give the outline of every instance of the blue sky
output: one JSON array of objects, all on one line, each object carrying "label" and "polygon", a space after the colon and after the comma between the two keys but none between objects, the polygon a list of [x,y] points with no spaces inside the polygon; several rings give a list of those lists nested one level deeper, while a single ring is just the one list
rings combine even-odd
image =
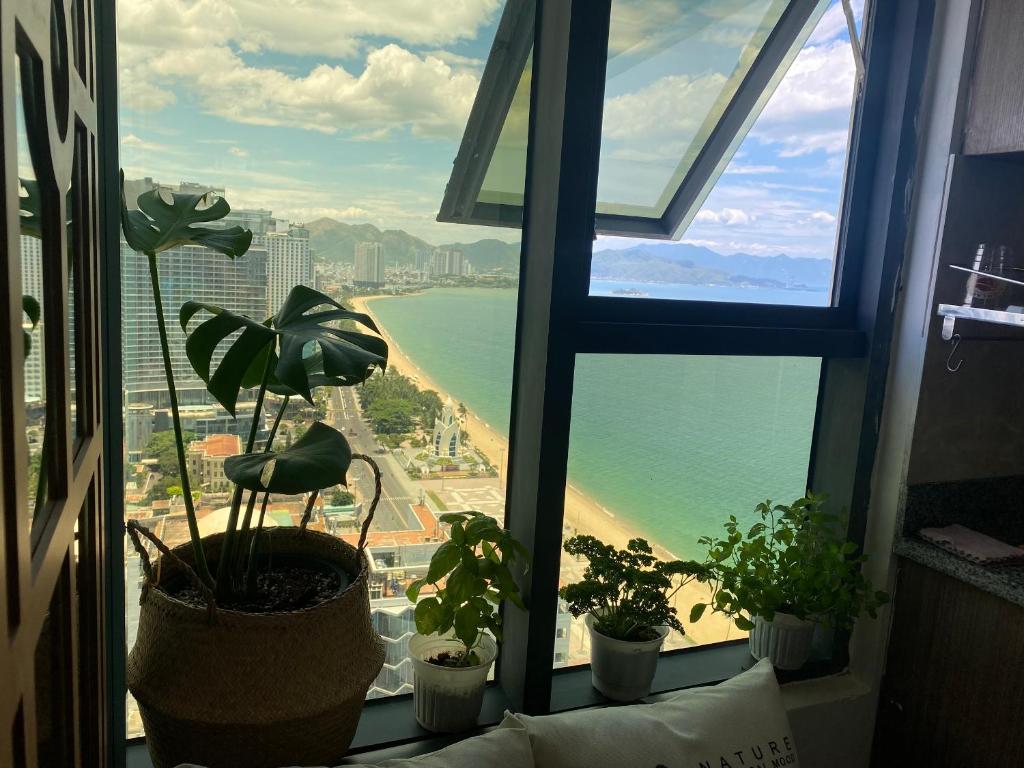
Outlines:
[{"label": "blue sky", "polygon": [[[171,184],[183,179],[225,187],[234,207],[263,207],[296,222],[322,217],[406,230],[433,243],[494,237],[518,241],[519,231],[438,223],[434,220],[501,11],[501,0],[375,0],[296,0],[268,5],[258,0],[136,0],[118,5],[122,163],[130,177],[147,175]],[[854,70],[841,9],[836,2],[828,11],[683,239],[721,251],[829,257],[833,250]],[[611,195],[628,193],[615,179],[643,179],[642,167],[670,169],[679,158],[683,117],[701,100],[697,89],[712,81],[718,68],[710,58],[699,66],[663,56],[651,60],[646,72],[610,81],[606,112],[606,155],[600,187]],[[686,0],[616,0],[612,47],[644,44],[687,8]],[[601,238],[597,247],[622,247],[622,239]],[[754,0],[750,5],[769,6],[778,0]],[[654,184],[632,192],[649,194]]]}]

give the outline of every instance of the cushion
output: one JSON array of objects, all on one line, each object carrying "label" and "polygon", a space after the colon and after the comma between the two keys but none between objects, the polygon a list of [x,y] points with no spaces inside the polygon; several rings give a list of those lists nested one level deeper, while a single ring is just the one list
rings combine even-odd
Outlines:
[{"label": "cushion", "polygon": [[[466,739],[434,752],[412,758],[387,760],[377,764],[346,764],[337,768],[485,768],[492,765],[501,768],[533,768],[534,764],[529,736],[523,725],[511,716],[507,715],[498,727],[478,736]],[[200,768],[196,766],[183,765],[178,768]]]},{"label": "cushion", "polygon": [[659,702],[579,711],[543,717],[514,716],[525,725],[532,742],[536,768],[761,768],[794,767],[799,765],[791,730],[771,664],[766,658],[749,670],[716,686],[696,688]]}]

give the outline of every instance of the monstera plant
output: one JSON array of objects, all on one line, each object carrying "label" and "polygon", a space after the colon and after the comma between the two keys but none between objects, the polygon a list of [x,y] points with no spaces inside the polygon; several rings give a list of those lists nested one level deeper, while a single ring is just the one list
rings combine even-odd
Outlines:
[{"label": "monstera plant", "polygon": [[[231,212],[226,200],[209,194],[163,194],[155,189],[139,195],[136,210],[127,206],[122,175],[122,226],[127,243],[148,261],[190,543],[170,550],[141,523],[127,526],[147,574],[137,641],[128,663],[128,683],[139,704],[155,766],[192,762],[207,765],[333,764],[339,762],[354,732],[365,695],[383,662],[383,646],[370,621],[364,542],[381,489],[380,471],[370,457],[353,453],[341,431],[315,420],[297,441],[279,449],[274,442],[289,402],[297,396],[312,404],[315,389],[357,385],[387,363],[388,349],[369,316],[349,310],[331,296],[301,285],[293,287],[280,309],[270,317],[249,317],[210,302],[186,301],[177,312],[188,360],[211,394],[233,417],[240,399],[253,402],[253,416],[245,432],[244,453],[226,459],[223,472],[234,483],[224,531],[201,537],[190,482],[159,277],[160,253],[180,245],[201,245],[234,260],[245,257],[253,235],[239,227],[210,226]],[[367,460],[376,475],[376,493],[363,523],[357,546],[305,528],[321,489],[344,483],[352,459]],[[298,528],[263,531],[270,495],[305,495],[305,513]],[[268,392],[280,401],[266,436],[259,445]],[[151,564],[141,538],[148,538],[162,555],[159,564]],[[282,630],[292,651],[283,655],[274,639]],[[197,715],[196,702],[212,702],[205,720]],[[172,682],[165,670],[177,670]]]}]

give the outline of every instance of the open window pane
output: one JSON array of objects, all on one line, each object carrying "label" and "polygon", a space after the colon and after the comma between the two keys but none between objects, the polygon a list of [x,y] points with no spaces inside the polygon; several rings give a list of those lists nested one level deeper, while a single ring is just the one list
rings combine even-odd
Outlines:
[{"label": "open window pane", "polygon": [[[649,4],[633,0],[615,0],[612,6],[597,213],[598,232],[663,238],[677,236],[699,205],[827,6],[827,0],[706,0]],[[523,179],[512,171],[524,165],[508,158],[526,154],[527,123],[523,118],[529,99],[533,19],[516,0],[509,0],[483,77],[495,85],[489,95],[477,97],[439,214],[439,220],[467,223],[497,224],[521,221]]]},{"label": "open window pane", "polygon": [[[767,499],[789,503],[805,493],[821,363],[819,358],[707,356],[642,356],[578,354],[575,369],[567,489],[562,538],[585,533],[622,549],[632,537],[646,538],[661,559],[703,559],[698,537],[721,535],[729,515],[753,523],[756,504]],[[664,648],[669,650],[744,637],[727,619],[709,612],[694,626],[687,624],[690,606],[706,598],[707,588],[695,583],[681,590],[675,604],[687,635],[671,634]],[[589,637],[581,619],[572,619],[564,602],[560,601],[555,646],[555,667],[589,662]],[[579,581],[587,564],[563,552],[560,584]]]},{"label": "open window pane", "polygon": [[[855,83],[855,64],[843,11],[839,0],[833,0],[722,173],[716,176],[704,203],[681,223],[685,227],[680,244],[603,235],[595,241],[590,295],[814,306],[831,304],[838,224],[841,215]],[[618,98],[622,103],[605,111],[605,146],[614,132],[608,122],[622,106],[625,120],[634,119],[617,130],[630,130],[634,141],[644,140],[645,150],[602,159],[601,178],[624,189],[650,189],[646,179],[662,170],[660,163],[676,153],[666,151],[678,129],[669,121],[670,99],[654,100],[652,95],[673,79],[668,78]],[[638,107],[645,97],[652,97],[649,111]],[[650,109],[662,115],[660,119],[649,119]]]},{"label": "open window pane", "polygon": [[[430,557],[449,533],[436,517],[447,510],[474,509],[503,517],[519,255],[519,231],[479,230],[436,222],[434,214],[474,98],[485,87],[482,70],[502,13],[500,4],[480,3],[456,13],[444,4],[420,3],[408,19],[386,3],[361,2],[328,9],[301,1],[289,6],[287,22],[250,3],[227,0],[220,4],[233,23],[223,25],[202,6],[119,3],[120,135],[128,204],[144,191],[217,192],[233,206],[228,222],[253,230],[253,243],[246,255],[233,260],[203,247],[182,245],[158,255],[163,298],[184,428],[191,440],[186,452],[201,534],[224,530],[232,488],[223,471],[224,459],[241,451],[255,409],[252,394],[240,398],[237,421],[214,401],[188,362],[177,316],[182,301],[198,298],[262,320],[276,310],[293,285],[305,284],[373,315],[392,345],[388,369],[363,385],[320,394],[311,406],[293,397],[275,442],[297,440],[315,418],[342,430],[354,451],[371,455],[382,468],[384,493],[368,538],[373,623],[386,642],[386,664],[368,694],[373,698],[409,692],[412,681],[407,642],[414,628],[405,586],[424,574]],[[188,541],[147,259],[121,242],[126,454],[125,509],[172,546]],[[353,461],[348,488],[324,488],[309,525],[354,543],[373,492],[372,475]],[[138,556],[127,548],[126,624],[129,647],[134,642],[142,575]],[[304,510],[303,498],[273,495],[267,510],[267,525],[294,525]],[[280,400],[274,396],[260,417],[257,440],[265,440]],[[142,735],[137,708],[129,700],[128,735]],[[508,167],[509,175],[523,179],[523,170]]]}]

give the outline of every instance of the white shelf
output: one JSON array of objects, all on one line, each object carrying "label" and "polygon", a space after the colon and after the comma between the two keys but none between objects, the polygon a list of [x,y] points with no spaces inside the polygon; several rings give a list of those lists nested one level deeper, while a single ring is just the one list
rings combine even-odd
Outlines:
[{"label": "white shelf", "polygon": [[976,307],[947,304],[940,304],[938,308],[938,315],[955,319],[970,320],[994,324],[1012,326],[1024,328],[1024,313],[988,309]]}]

